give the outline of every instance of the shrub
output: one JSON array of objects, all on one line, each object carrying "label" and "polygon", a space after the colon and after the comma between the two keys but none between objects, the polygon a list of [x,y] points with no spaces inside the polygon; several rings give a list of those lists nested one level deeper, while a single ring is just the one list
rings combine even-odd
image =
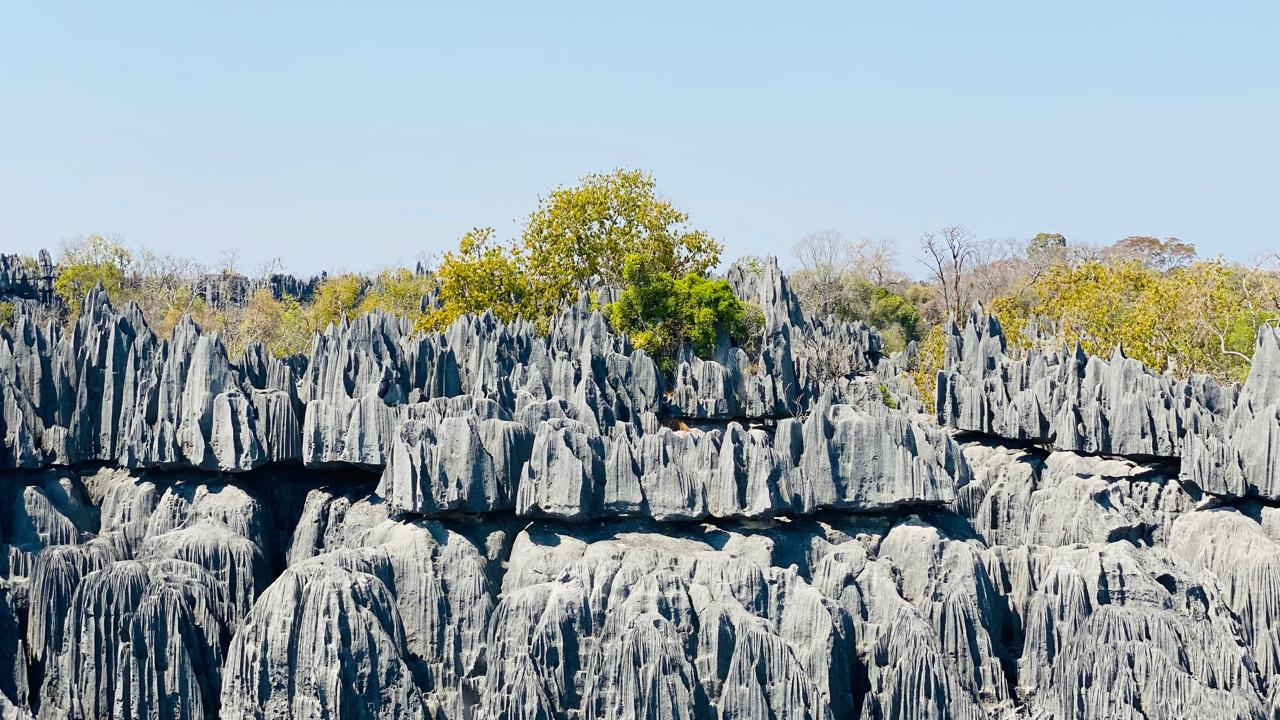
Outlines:
[{"label": "shrub", "polygon": [[132,254],[121,244],[98,235],[93,235],[78,241],[65,245],[60,255],[57,276],[54,281],[53,291],[74,314],[89,291],[100,284],[111,298],[118,298],[124,282],[126,270],[132,261]]},{"label": "shrub", "polygon": [[418,330],[427,329],[429,325],[428,319],[422,308],[422,298],[431,292],[436,282],[430,276],[418,274],[405,268],[387,268],[380,272],[366,290],[356,310],[357,315],[377,310],[408,319]]},{"label": "shrub", "polygon": [[322,331],[330,324],[337,324],[345,317],[354,316],[368,281],[359,275],[349,273],[330,277],[319,283],[315,291],[313,302],[308,309],[308,323],[310,330],[318,332]]},{"label": "shrub", "polygon": [[738,299],[727,281],[720,279],[709,279],[691,272],[676,280],[663,269],[661,262],[655,257],[633,253],[624,261],[622,281],[624,288],[617,301],[606,309],[615,329],[629,334],[635,345],[652,355],[665,373],[673,372],[677,350],[686,343],[698,356],[707,357],[713,352],[721,333],[738,345],[745,345],[758,335],[763,324],[762,312]]},{"label": "shrub", "polygon": [[942,325],[932,326],[928,333],[918,346],[919,351],[916,357],[915,366],[910,373],[913,382],[925,401],[925,410],[931,410],[935,405],[938,373],[944,368],[945,352],[945,343]]},{"label": "shrub", "polygon": [[254,292],[240,314],[239,323],[239,338],[242,349],[252,342],[260,342],[271,354],[282,357],[306,351],[311,339],[312,331],[306,308],[293,297],[275,298],[269,290],[261,288]]},{"label": "shrub", "polygon": [[490,308],[498,318],[508,321],[523,316],[533,319],[544,315],[531,306],[523,254],[516,248],[508,248],[493,242],[493,228],[474,228],[461,238],[456,252],[446,252],[436,273],[440,295],[441,307],[427,318],[424,324],[434,329],[443,329],[464,313],[479,314]]}]

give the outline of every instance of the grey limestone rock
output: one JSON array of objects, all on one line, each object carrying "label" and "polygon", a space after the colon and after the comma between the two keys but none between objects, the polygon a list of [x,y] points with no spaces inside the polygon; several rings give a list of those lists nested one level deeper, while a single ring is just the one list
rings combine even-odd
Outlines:
[{"label": "grey limestone rock", "polygon": [[378,492],[398,509],[417,514],[432,515],[453,511],[482,512],[513,508],[520,475],[532,452],[533,434],[524,424],[498,418],[446,417],[436,421],[412,420],[402,423],[396,433]]},{"label": "grey limestone rock", "polygon": [[580,520],[590,517],[595,502],[596,488],[605,485],[605,451],[603,438],[589,432],[586,426],[576,421],[554,419],[540,425],[517,491],[516,508],[520,515]]},{"label": "grey limestone rock", "polygon": [[509,573],[489,627],[489,657],[482,711],[489,717],[545,716],[641,717],[664,708],[670,717],[831,717],[833,705],[846,713],[852,705],[853,625],[842,607],[820,595],[793,571],[781,572],[728,550],[717,550],[701,532],[655,534],[638,525],[634,532],[604,530],[583,540],[557,533],[551,526],[536,525],[516,539]]},{"label": "grey limestone rock", "polygon": [[1235,403],[1235,389],[1220,387],[1204,376],[1181,381],[1153,373],[1117,349],[1109,360],[1087,355],[1077,346],[1073,351],[1032,349],[1017,357],[1008,352],[998,319],[974,308],[962,332],[953,321],[947,327],[945,368],[938,379],[937,412],[940,424],[1017,441],[1044,443],[1058,449],[1083,453],[1140,457],[1181,458],[1187,434],[1213,432]]},{"label": "grey limestone rock", "polygon": [[423,718],[427,715],[406,654],[404,631],[391,594],[383,582],[371,575],[314,558],[289,568],[262,595],[229,645],[221,690],[221,718],[228,720],[244,718]]},{"label": "grey limestone rock", "polygon": [[71,598],[62,648],[55,661],[59,666],[56,684],[47,678],[40,707],[40,717],[99,718],[173,717],[204,718],[213,713],[217,706],[222,644],[228,618],[217,615],[222,587],[206,570],[191,563],[170,560],[153,563],[118,561],[83,575]]},{"label": "grey limestone rock", "polygon": [[[35,299],[40,297],[40,290],[42,278],[42,273],[39,265],[28,264],[23,257],[15,254],[0,254],[0,299],[9,300],[15,298]],[[42,251],[42,259],[47,261],[48,255]]]},{"label": "grey limestone rock", "polygon": [[1221,426],[1219,433],[1194,434],[1189,437],[1182,467],[1183,478],[1209,493],[1234,497],[1254,497],[1280,501],[1280,328],[1264,326],[1259,331],[1250,372],[1240,392],[1238,402]]},{"label": "grey limestone rock", "polygon": [[[1010,351],[997,320],[975,311],[965,328],[949,327],[935,419],[924,415],[912,382],[913,348],[889,357],[866,326],[805,316],[775,261],[731,267],[729,285],[763,312],[761,335],[740,348],[723,337],[709,358],[680,354],[672,377],[610,327],[585,292],[544,329],[482,313],[428,334],[381,312],[343,320],[315,336],[307,355],[276,359],[256,344],[232,357],[220,339],[184,319],[166,339],[154,335],[135,306],[116,309],[96,290],[70,325],[37,323],[36,299],[22,296],[0,343],[0,716],[18,718],[424,718],[455,720],[967,718],[1264,718],[1280,714],[1280,474],[1280,331],[1262,329],[1248,381],[1239,388],[1154,374],[1118,351],[1107,360],[1055,347],[1035,328],[1029,352]],[[0,293],[27,282],[0,257]],[[233,303],[245,288],[209,286],[210,297]],[[594,301],[607,304],[617,292],[601,287]]]},{"label": "grey limestone rock", "polygon": [[1054,547],[1079,543],[1104,543],[1122,539],[1144,542],[1166,538],[1173,520],[1194,507],[1193,497],[1176,481],[1176,472],[1160,466],[1057,451],[1050,453],[986,443],[969,443],[964,450],[974,480],[962,490],[955,508],[970,518],[973,529],[990,544],[1012,546],[1043,545]]},{"label": "grey limestone rock", "polygon": [[1252,658],[1272,698],[1280,680],[1280,628],[1272,620],[1277,594],[1277,579],[1280,575],[1280,561],[1276,509],[1257,505],[1240,510],[1228,507],[1210,508],[1185,514],[1174,522],[1169,545],[1172,552],[1216,578],[1220,589],[1218,596],[1237,618],[1237,632]]},{"label": "grey limestone rock", "polygon": [[[0,703],[6,703],[15,710],[29,706],[30,700],[28,670],[25,663],[26,653],[22,629],[12,591],[7,584],[0,584],[0,699]],[[0,704],[0,710],[5,710],[4,706]]]},{"label": "grey limestone rock", "polygon": [[910,505],[944,505],[968,482],[968,469],[959,447],[950,437],[918,420],[896,413],[860,411],[821,400],[806,420],[785,419],[772,431],[730,423],[722,430],[670,430],[600,437],[579,422],[553,420],[539,425],[530,460],[520,481],[515,511],[521,515],[579,520],[607,516],[643,516],[661,520],[808,515],[824,509],[871,511]]},{"label": "grey limestone rock", "polygon": [[1016,594],[1027,637],[1018,663],[1020,681],[1033,709],[1053,717],[1086,718],[1137,717],[1262,717],[1267,715],[1261,680],[1222,594],[1212,576],[1200,574],[1180,558],[1158,549],[1143,551],[1129,543],[1121,542],[1098,546],[1061,548],[1051,552],[1030,595]]},{"label": "grey limestone rock", "polygon": [[[290,402],[291,383],[280,377],[279,360],[271,363],[274,372],[260,374],[261,388],[252,385],[248,374],[230,361],[218,336],[204,333],[186,317],[164,342],[151,333],[137,308],[131,305],[120,312],[111,307],[104,292],[95,290],[86,297],[76,324],[65,332],[59,325],[37,326],[23,313],[17,314],[12,330],[0,333],[0,399],[3,403],[4,450],[0,454],[0,465],[19,468],[104,460],[127,467],[187,467],[216,471],[245,471],[269,462],[296,461],[300,453],[296,409]],[[286,385],[285,389],[264,386],[268,381]]]}]

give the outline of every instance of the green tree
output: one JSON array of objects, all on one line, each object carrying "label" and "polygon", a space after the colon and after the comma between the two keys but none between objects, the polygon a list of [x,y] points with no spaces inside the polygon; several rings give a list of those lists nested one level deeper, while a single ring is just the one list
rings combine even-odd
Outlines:
[{"label": "green tree", "polygon": [[699,356],[706,357],[713,352],[721,333],[740,345],[748,345],[764,325],[761,311],[738,299],[727,281],[707,278],[694,271],[675,279],[664,266],[663,259],[639,253],[631,253],[624,259],[622,282],[624,288],[617,301],[607,308],[607,313],[615,329],[630,335],[634,344],[654,357],[663,371],[669,374],[674,371],[675,359],[681,346],[687,345]]},{"label": "green tree", "polygon": [[1029,258],[1034,258],[1047,254],[1057,253],[1067,248],[1067,240],[1065,236],[1059,233],[1041,232],[1034,236],[1028,243],[1026,251]]},{"label": "green tree", "polygon": [[652,175],[637,170],[621,170],[583,177],[577,186],[553,190],[530,215],[518,244],[496,242],[492,228],[475,228],[461,239],[457,252],[446,253],[437,272],[442,307],[428,320],[429,327],[444,327],[462,313],[477,313],[492,308],[496,315],[508,319],[521,315],[545,331],[562,306],[599,283],[622,286],[624,259],[637,254],[674,279],[690,274],[705,276],[719,261],[721,245],[704,232],[688,226],[688,215],[658,195]]},{"label": "green tree", "polygon": [[523,270],[529,278],[534,307],[541,313],[554,313],[562,303],[572,301],[580,290],[589,289],[595,280],[617,285],[623,281],[624,260],[632,255],[643,255],[669,276],[680,279],[688,274],[704,275],[718,263],[722,245],[701,230],[689,227],[689,215],[658,195],[653,175],[636,170],[619,169],[611,173],[585,175],[575,187],[554,189],[530,215],[522,237]]},{"label": "green tree", "polygon": [[879,329],[885,341],[886,350],[890,352],[903,349],[908,343],[919,339],[920,313],[916,306],[905,297],[883,287],[871,287],[868,312],[865,321],[871,326]]}]

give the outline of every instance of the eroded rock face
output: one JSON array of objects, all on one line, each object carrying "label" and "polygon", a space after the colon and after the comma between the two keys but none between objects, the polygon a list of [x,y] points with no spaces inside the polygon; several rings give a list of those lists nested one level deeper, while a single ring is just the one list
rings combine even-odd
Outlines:
[{"label": "eroded rock face", "polygon": [[913,505],[946,505],[968,481],[968,469],[957,443],[935,428],[901,414],[869,413],[820,401],[806,420],[782,420],[773,431],[731,423],[722,431],[673,431],[663,428],[655,432],[600,437],[578,422],[555,420],[540,424],[517,496],[516,510],[519,515],[576,520],[614,516],[649,517],[663,521],[808,515],[827,509],[870,511]]},{"label": "eroded rock face", "polygon": [[253,386],[252,374],[232,363],[218,337],[204,333],[189,319],[183,319],[164,343],[153,334],[134,305],[117,312],[100,290],[87,295],[75,326],[64,332],[57,324],[39,328],[21,312],[15,318],[12,330],[0,334],[0,399],[3,403],[4,452],[0,452],[0,466],[19,468],[96,461],[113,463],[126,467],[184,467],[223,472],[245,471],[270,462],[296,462],[299,458],[297,409],[290,399],[293,383],[288,366],[273,358],[265,362],[270,366],[256,377],[261,386]]},{"label": "eroded rock face", "polygon": [[1264,327],[1258,335],[1250,373],[1240,392],[1238,401],[1218,432],[1189,436],[1182,469],[1185,480],[1213,494],[1235,497],[1255,497],[1280,501],[1280,328]]},{"label": "eroded rock face", "polygon": [[1130,543],[1115,543],[1100,547],[1058,548],[1050,554],[1038,587],[1017,610],[1023,619],[1027,639],[1018,665],[1024,689],[1036,686],[1031,705],[1053,717],[1090,718],[1145,715],[1159,717],[1261,717],[1267,714],[1263,682],[1236,630],[1234,619],[1212,576],[1198,574],[1187,564],[1163,549],[1140,550]]},{"label": "eroded rock face", "polygon": [[100,718],[171,717],[204,718],[216,712],[222,656],[222,638],[230,617],[220,616],[222,588],[210,572],[193,563],[169,560],[149,563],[128,560],[113,562],[83,576],[72,595],[62,651],[58,656],[59,672],[46,682],[41,705],[41,717]]},{"label": "eroded rock face", "polygon": [[1057,546],[1129,540],[1140,544],[1166,540],[1172,521],[1195,506],[1192,495],[1177,482],[1177,472],[1171,466],[1081,455],[1059,451],[1048,453],[994,444],[970,444],[963,450],[974,480],[963,489],[955,508],[968,517],[973,530],[989,544],[1012,546],[1036,545]]},{"label": "eroded rock face", "polygon": [[299,718],[322,717],[367,718],[423,718],[425,711],[406,656],[404,632],[390,592],[383,583],[371,575],[313,559],[286,570],[263,595],[230,645],[222,690],[221,718]]},{"label": "eroded rock face", "polygon": [[1092,454],[1169,458],[1181,458],[1187,435],[1213,433],[1236,402],[1236,389],[1220,387],[1206,376],[1179,381],[1152,372],[1117,349],[1109,360],[1085,354],[1081,349],[1053,351],[1031,350],[1016,358],[1007,353],[1005,339],[998,320],[976,308],[961,331],[953,321],[947,328],[945,369],[939,377],[937,400],[938,421],[951,427],[1013,440],[1048,444],[1057,449]]},{"label": "eroded rock face", "polygon": [[[804,316],[775,260],[753,269],[735,266],[728,277],[738,295],[762,307],[765,321],[755,354],[722,343],[712,358],[683,357],[669,387],[653,360],[612,331],[586,297],[564,309],[544,337],[523,320],[504,324],[491,314],[462,317],[439,335],[415,333],[404,320],[374,311],[317,333],[306,358],[274,359],[256,344],[233,358],[220,340],[184,318],[167,339],[155,336],[136,307],[113,308],[103,291],[88,294],[73,327],[38,326],[20,305],[11,327],[0,332],[0,469],[99,461],[129,468],[190,468],[220,472],[244,472],[266,465],[303,463],[310,467],[353,466],[377,470],[387,464],[400,423],[421,418],[412,407],[431,400],[467,397],[494,403],[506,418],[534,422],[558,415],[578,420],[598,434],[610,434],[616,426],[651,427],[659,416],[743,421],[792,417],[805,411],[829,385],[874,370],[879,359],[880,339],[866,327]],[[814,368],[814,346],[843,356],[836,374]]]},{"label": "eroded rock face", "polygon": [[[76,483],[103,508],[100,527],[82,529],[78,543],[47,546],[36,554],[30,575],[13,586],[31,608],[18,641],[26,672],[7,674],[0,693],[44,717],[508,717],[640,716],[663,707],[682,717],[1005,717],[1017,714],[1099,718],[1140,711],[1155,717],[1212,716],[1262,717],[1269,712],[1279,649],[1269,621],[1276,520],[1266,506],[1200,509],[1175,491],[1177,477],[1128,461],[971,444],[964,450],[984,499],[967,510],[954,502],[851,514],[835,508],[810,516],[684,522],[618,518],[586,524],[552,518],[530,523],[506,511],[432,521],[402,515],[366,482],[273,493],[293,532],[281,547],[255,510],[264,500],[236,487],[114,473],[90,475]],[[271,563],[288,563],[278,578]]]},{"label": "eroded rock face", "polygon": [[395,432],[390,455],[378,492],[400,510],[421,515],[436,515],[452,512],[487,512],[512,508],[521,473],[532,452],[534,436],[526,425],[508,420],[495,406],[497,417],[462,415],[438,417],[428,414],[422,419],[403,422]]},{"label": "eroded rock face", "polygon": [[906,379],[912,353],[881,359],[878,339],[864,327],[805,317],[773,262],[730,270],[732,287],[765,313],[758,356],[724,343],[706,360],[683,356],[668,378],[582,298],[540,335],[528,324],[467,315],[438,335],[417,334],[403,321],[376,313],[335,325],[316,337],[307,358],[275,359],[255,345],[235,358],[188,321],[161,342],[132,307],[116,311],[96,292],[73,328],[34,327],[21,309],[0,339],[0,717],[60,718],[430,718],[437,720],[632,718],[1082,718],[1274,717],[1280,709],[1280,526],[1274,440],[1280,436],[1280,335],[1263,330],[1248,381],[1239,389],[1154,375],[1119,353],[1107,360],[1069,352],[1008,353],[997,320],[978,314],[950,332],[936,425],[923,415]]},{"label": "eroded rock face", "polygon": [[[511,564],[521,570],[508,573],[489,630],[490,651],[482,711],[491,717],[583,714],[592,717],[641,717],[660,709],[676,717],[766,717],[778,714],[818,718],[831,716],[833,706],[845,713],[853,706],[854,623],[845,610],[813,589],[794,570],[784,571],[742,554],[716,550],[706,532],[658,533],[638,525],[635,532],[587,533],[588,540],[562,535],[546,524],[532,527],[516,538]],[[769,553],[760,538],[740,537],[741,543]]]}]

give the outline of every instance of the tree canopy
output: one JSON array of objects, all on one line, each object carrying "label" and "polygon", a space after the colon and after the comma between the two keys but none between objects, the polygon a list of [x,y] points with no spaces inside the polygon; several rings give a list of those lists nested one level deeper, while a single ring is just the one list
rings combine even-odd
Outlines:
[{"label": "tree canopy", "polygon": [[676,278],[692,273],[703,276],[718,264],[722,245],[703,231],[689,226],[689,215],[658,195],[653,175],[636,170],[620,169],[610,173],[586,175],[576,186],[553,190],[530,215],[522,236],[522,249],[538,302],[552,306],[570,300],[580,290],[589,289],[593,281],[621,285],[626,259],[637,254]]}]

